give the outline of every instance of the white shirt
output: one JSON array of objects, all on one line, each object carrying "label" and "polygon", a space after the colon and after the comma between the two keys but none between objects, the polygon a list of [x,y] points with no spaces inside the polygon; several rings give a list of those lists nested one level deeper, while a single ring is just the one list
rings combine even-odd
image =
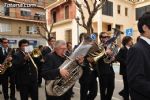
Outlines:
[{"label": "white shirt", "polygon": [[53,49],[49,44],[48,46],[51,50],[52,53]]},{"label": "white shirt", "polygon": [[130,47],[126,45],[126,47],[129,51]]},{"label": "white shirt", "polygon": [[150,45],[150,39],[147,38],[143,36],[141,36],[139,37],[145,41]]}]

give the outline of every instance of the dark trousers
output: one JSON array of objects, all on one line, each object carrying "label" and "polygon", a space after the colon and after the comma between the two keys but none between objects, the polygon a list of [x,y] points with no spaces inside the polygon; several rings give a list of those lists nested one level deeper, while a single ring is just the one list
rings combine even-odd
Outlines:
[{"label": "dark trousers", "polygon": [[71,89],[69,89],[64,95],[60,96],[51,96],[47,95],[47,92],[46,95],[46,100],[71,100]]},{"label": "dark trousers", "polygon": [[38,85],[41,85],[42,81],[41,68],[42,64],[39,68],[38,66]]},{"label": "dark trousers", "polygon": [[21,99],[22,100],[28,100],[29,95],[30,96],[32,100],[38,100],[38,86],[36,82],[35,84],[31,84],[21,85],[19,88]]},{"label": "dark trousers", "polygon": [[8,88],[8,83],[10,83],[10,98],[13,99],[15,98],[15,74],[11,72],[9,71],[11,70],[7,70],[1,77],[2,85],[2,90],[4,95],[4,99],[7,100],[9,99]]},{"label": "dark trousers", "polygon": [[122,90],[123,92],[123,96],[124,100],[129,100],[129,90],[127,78],[127,75],[123,75],[123,79],[124,89]]},{"label": "dark trousers", "polygon": [[112,100],[112,97],[114,89],[114,75],[110,74],[111,75],[101,75],[99,76],[100,90],[101,96],[100,94],[101,98],[100,100]]},{"label": "dark trousers", "polygon": [[89,74],[91,75],[86,76],[86,75],[81,77],[80,81],[79,79],[80,87],[80,100],[94,100],[97,95],[97,84],[96,75],[95,71],[93,71]]}]

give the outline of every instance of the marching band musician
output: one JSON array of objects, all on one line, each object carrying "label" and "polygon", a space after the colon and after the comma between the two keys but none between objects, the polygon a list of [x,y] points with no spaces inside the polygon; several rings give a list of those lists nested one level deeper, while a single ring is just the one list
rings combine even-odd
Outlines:
[{"label": "marching band musician", "polygon": [[131,100],[150,100],[150,67],[150,11],[145,13],[139,18],[137,26],[140,33],[140,37],[138,41],[134,46],[129,49],[127,59],[127,74],[128,82],[130,90]]},{"label": "marching band musician", "polygon": [[[97,71],[99,80],[100,86],[101,99],[99,100],[111,100],[112,98],[113,93],[114,89],[115,81],[114,82],[115,76],[114,71],[112,65],[112,63],[105,63],[104,60],[104,56],[106,55],[103,56],[99,59],[97,63],[98,63],[97,67]],[[99,36],[100,41],[105,44],[105,43],[109,38],[110,40],[110,37],[108,33],[106,32],[101,32],[101,34]],[[106,54],[111,55],[112,55],[112,51],[105,45],[104,47],[106,50]]]},{"label": "marching band musician", "polygon": [[[88,56],[86,56],[85,58],[84,56],[84,61],[82,66],[83,72],[83,73],[79,80],[80,86],[80,100],[94,100],[97,95],[97,81],[96,79],[97,75],[95,71],[96,70],[91,70],[91,65],[94,69],[93,63],[92,65],[93,61],[90,60]],[[80,44],[85,36],[86,36],[86,33],[81,33],[79,39],[80,40],[79,43]]]},{"label": "marching band musician", "polygon": [[38,100],[38,88],[37,75],[37,71],[33,64],[29,58],[29,57],[25,52],[25,47],[29,45],[29,41],[24,39],[23,39],[19,41],[19,49],[14,56],[13,63],[13,65],[16,71],[16,84],[18,85],[20,94],[21,100],[28,100],[28,96],[30,96],[32,100]]},{"label": "marching band musician", "polygon": [[[44,64],[43,65],[42,74],[45,80],[55,80],[56,78],[56,77],[60,76],[64,78],[67,78],[69,76],[69,72],[65,69],[61,68],[58,67],[66,60],[66,57],[64,55],[66,52],[67,47],[66,46],[66,42],[62,40],[57,40],[59,41],[56,41],[54,49],[54,52],[52,53],[48,53],[50,54],[46,55]],[[70,91],[69,89],[64,95],[60,96],[51,96],[47,95],[47,92],[46,95],[46,100],[71,100],[71,96]],[[80,65],[83,61],[83,57],[78,57],[77,60]]]},{"label": "marching band musician", "polygon": [[42,82],[42,78],[41,73],[42,65],[44,61],[42,53],[41,53],[43,49],[43,45],[39,45],[38,48],[34,49],[35,52],[34,53],[37,53],[35,55],[38,55],[36,56],[35,57],[34,54],[33,55],[33,59],[36,64],[38,68],[38,87],[41,87]]},{"label": "marching band musician", "polygon": [[[7,100],[9,100],[10,97],[11,100],[16,100],[15,95],[15,73],[12,67],[12,65],[10,68],[6,69],[7,70],[3,73],[5,74],[0,75],[1,80],[2,84],[2,90],[4,95],[4,99]],[[11,52],[12,52],[11,54],[13,53],[11,50],[11,48],[9,48],[8,43],[9,45],[8,40],[9,39],[3,38],[1,39],[2,45],[1,43],[2,47],[0,47],[0,64],[1,64],[5,61],[3,60],[8,60],[6,61],[11,62],[12,60],[12,55],[8,56],[10,57],[6,57],[9,55],[7,54]],[[8,84],[10,82],[10,96],[9,98],[8,90]],[[0,67],[5,67],[4,65],[0,65]],[[9,79],[10,77],[10,80]]]},{"label": "marching band musician", "polygon": [[133,40],[132,37],[128,36],[125,36],[122,40],[122,44],[123,46],[119,51],[116,57],[115,57],[118,62],[119,60],[120,66],[120,75],[122,75],[124,87],[123,90],[122,89],[119,93],[119,95],[123,96],[124,100],[129,100],[129,91],[127,79],[127,53],[130,48],[133,44]]}]

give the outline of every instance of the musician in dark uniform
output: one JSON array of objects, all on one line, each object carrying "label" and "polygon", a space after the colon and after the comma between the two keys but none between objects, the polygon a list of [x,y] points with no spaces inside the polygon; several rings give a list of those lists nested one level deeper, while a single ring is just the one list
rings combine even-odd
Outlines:
[{"label": "musician in dark uniform", "polygon": [[44,61],[42,53],[41,53],[43,49],[43,46],[41,45],[39,45],[38,48],[35,49],[36,52],[37,50],[37,54],[34,54],[39,56],[35,57],[37,56],[34,56],[33,59],[38,68],[38,86],[41,87],[42,82],[42,78],[41,73],[42,65]]},{"label": "musician in dark uniform", "polygon": [[56,40],[54,37],[50,37],[48,40],[48,46],[46,46],[43,48],[42,53],[43,57],[47,55],[48,53],[52,52],[55,44]]},{"label": "musician in dark uniform", "polygon": [[[54,52],[53,53],[49,53],[46,57],[45,61],[43,65],[42,72],[42,74],[45,80],[54,80],[58,77],[60,76],[64,78],[67,78],[69,76],[69,72],[65,69],[61,68],[58,67],[66,60],[66,57],[64,55],[66,51],[67,47],[66,46],[66,42],[62,40],[57,40],[59,41],[56,41],[54,49]],[[45,100],[71,100],[71,96],[70,91],[71,90],[67,91],[64,95],[60,96],[50,96],[46,95],[46,97],[47,99]],[[77,61],[79,62],[77,63],[82,63],[83,61],[83,57],[79,57]]]},{"label": "musician in dark uniform", "polygon": [[122,89],[119,93],[122,97],[123,95],[124,100],[129,100],[129,91],[127,79],[127,67],[126,69],[127,65],[127,58],[126,60],[127,56],[127,53],[130,48],[133,44],[133,39],[129,36],[125,36],[122,40],[122,44],[123,46],[119,51],[116,57],[116,60],[119,61],[120,65],[120,75],[122,75],[123,79],[124,86],[123,91]]},{"label": "musician in dark uniform", "polygon": [[[4,73],[5,74],[0,75],[1,79],[2,86],[2,90],[4,95],[4,99],[7,100],[10,98],[12,100],[16,100],[15,95],[15,74],[14,70],[12,66],[9,66],[11,67],[7,69]],[[11,48],[8,47],[8,43],[9,44],[7,39],[5,38],[0,39],[2,40],[2,47],[0,47],[0,64],[3,64],[4,60],[6,61],[6,58],[8,62],[11,62],[12,61],[13,51],[12,52]],[[9,97],[8,90],[8,83],[10,83],[10,95]],[[2,65],[1,67],[6,67]],[[9,57],[8,55],[9,53]]]},{"label": "musician in dark uniform", "polygon": [[30,96],[32,100],[38,100],[38,88],[37,75],[37,71],[35,67],[31,61],[29,57],[25,52],[25,47],[29,45],[29,41],[28,41],[24,39],[23,39],[19,41],[19,49],[14,56],[13,63],[14,67],[16,71],[16,82],[17,82],[16,84],[18,85],[20,94],[21,100],[28,100],[28,96]]},{"label": "musician in dark uniform", "polygon": [[139,18],[138,23],[138,29],[140,33],[140,38],[138,42],[132,47],[129,49],[127,59],[127,74],[128,82],[130,90],[131,100],[150,100],[150,12],[146,12]]},{"label": "musician in dark uniform", "polygon": [[[84,61],[82,66],[83,72],[83,73],[79,80],[80,86],[80,100],[94,100],[97,95],[97,79],[96,81],[97,74],[94,68],[94,64],[93,63],[92,65],[93,61],[90,61],[89,57],[87,55],[85,58],[84,56]],[[79,45],[82,41],[84,37],[85,38],[87,36],[86,33],[81,33],[79,39],[80,40],[79,43]]]},{"label": "musician in dark uniform", "polygon": [[[115,83],[114,78],[115,80],[115,75],[112,65],[112,63],[106,63],[105,64],[104,59],[106,55],[104,55],[98,60],[96,68],[97,70],[99,80],[100,86],[100,91],[101,95],[100,93],[101,99],[99,100],[112,100],[112,97],[114,89],[115,84],[113,83]],[[105,43],[110,37],[108,33],[104,32],[101,32],[100,36],[99,34],[99,38],[101,42],[101,43]],[[106,49],[106,53],[107,55],[111,55],[112,53],[112,51],[106,47],[108,46],[106,45],[104,45],[105,49]]]}]

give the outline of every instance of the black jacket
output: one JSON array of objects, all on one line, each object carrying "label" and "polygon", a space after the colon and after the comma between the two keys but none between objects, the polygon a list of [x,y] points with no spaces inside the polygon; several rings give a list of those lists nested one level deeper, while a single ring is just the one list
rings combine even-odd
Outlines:
[{"label": "black jacket", "polygon": [[109,64],[105,63],[103,59],[105,58],[105,55],[103,56],[98,60],[97,64],[96,68],[97,66],[96,70],[97,68],[97,74],[100,75],[114,75],[114,71],[112,65],[112,63]]},{"label": "black jacket", "polygon": [[44,57],[52,51],[48,46],[45,46],[42,51],[42,56]]},{"label": "black jacket", "polygon": [[144,40],[140,39],[134,46],[135,47],[130,48],[129,53],[128,51],[127,66],[127,73],[129,85],[129,87],[131,90],[131,96],[132,100],[150,100],[150,45],[146,42]]},{"label": "black jacket", "polygon": [[120,74],[123,75],[127,75],[126,70],[127,70],[126,66],[127,68],[127,62],[126,64],[127,60],[126,62],[127,58],[126,60],[127,56],[128,49],[126,47],[122,47],[119,51],[116,57],[116,59],[120,64]]},{"label": "black jacket", "polygon": [[24,56],[23,52],[19,51],[14,55],[13,60],[13,64],[14,68],[16,71],[16,81],[19,86],[22,85],[20,86],[24,85],[33,84],[37,84],[37,73],[36,69],[32,63],[31,60],[25,60],[24,58],[25,54]]},{"label": "black jacket", "polygon": [[44,65],[43,63],[42,70],[42,75],[45,80],[53,80],[60,76],[59,70],[59,66],[64,62],[66,58],[61,57],[54,52],[52,53],[50,53],[46,55]]}]

